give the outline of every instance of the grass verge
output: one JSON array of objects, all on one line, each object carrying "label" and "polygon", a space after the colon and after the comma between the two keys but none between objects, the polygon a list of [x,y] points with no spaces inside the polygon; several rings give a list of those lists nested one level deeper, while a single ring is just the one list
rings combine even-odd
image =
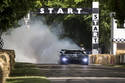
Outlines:
[{"label": "grass verge", "polygon": [[12,71],[10,76],[14,77],[15,76],[39,76],[40,71],[41,70],[34,65],[36,64],[26,63],[16,63],[15,66],[14,70]]},{"label": "grass verge", "polygon": [[119,68],[125,68],[125,64],[123,65],[105,65],[108,66]]},{"label": "grass verge", "polygon": [[7,82],[5,83],[50,83],[50,81],[46,79],[42,78],[29,78],[23,77],[25,78],[19,78],[7,79]]},{"label": "grass verge", "polygon": [[41,77],[40,74],[40,69],[36,67],[36,65],[35,64],[27,63],[16,63],[15,66],[14,70],[11,72],[10,78],[7,79],[6,83],[49,83],[51,82],[44,77]]}]

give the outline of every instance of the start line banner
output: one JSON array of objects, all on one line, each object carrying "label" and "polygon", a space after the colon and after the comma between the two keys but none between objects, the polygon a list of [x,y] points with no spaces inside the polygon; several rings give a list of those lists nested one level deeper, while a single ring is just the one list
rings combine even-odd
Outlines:
[{"label": "start line banner", "polygon": [[96,10],[97,9],[88,8],[40,8],[37,13],[42,14],[92,14],[93,9],[95,12]]}]

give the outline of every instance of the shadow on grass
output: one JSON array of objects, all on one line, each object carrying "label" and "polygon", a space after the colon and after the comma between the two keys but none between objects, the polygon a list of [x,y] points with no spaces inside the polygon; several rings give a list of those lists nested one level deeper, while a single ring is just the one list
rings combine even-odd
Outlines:
[{"label": "shadow on grass", "polygon": [[15,79],[7,79],[7,82],[5,83],[50,83],[50,81],[46,79],[38,78],[19,78]]},{"label": "shadow on grass", "polygon": [[13,71],[12,71],[10,76],[40,76],[40,69],[36,67],[36,65],[35,64],[27,63],[16,63]]}]

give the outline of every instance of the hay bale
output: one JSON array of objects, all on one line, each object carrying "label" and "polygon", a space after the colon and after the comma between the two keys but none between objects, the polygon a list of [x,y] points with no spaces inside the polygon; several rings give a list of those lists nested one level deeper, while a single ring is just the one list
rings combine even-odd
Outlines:
[{"label": "hay bale", "polygon": [[10,59],[10,71],[14,69],[15,59],[15,51],[13,50],[3,49],[1,50],[0,51],[1,52],[5,52],[9,55]]},{"label": "hay bale", "polygon": [[0,57],[3,61],[4,60],[5,63],[4,64],[5,70],[4,68],[5,73],[5,75],[4,73],[5,77],[8,77],[10,73],[10,58],[8,54],[4,52],[2,53],[0,53]]},{"label": "hay bale", "polygon": [[117,55],[125,54],[125,50],[117,50],[116,52],[116,56]]},{"label": "hay bale", "polygon": [[10,72],[14,67],[15,59],[15,55],[14,50],[2,50],[4,49],[0,50],[0,83],[5,83],[6,77],[8,77],[10,73]]},{"label": "hay bale", "polygon": [[99,54],[97,55],[89,55],[90,59],[90,64],[114,64],[114,56],[109,54]]},{"label": "hay bale", "polygon": [[125,53],[121,53],[121,54],[115,56],[115,63],[118,64],[125,64]]},{"label": "hay bale", "polygon": [[5,74],[4,76],[5,73],[4,68],[5,70],[5,65],[4,67],[5,61],[4,60],[0,58],[0,83],[5,83],[6,79]]},{"label": "hay bale", "polygon": [[3,66],[0,61],[0,83],[3,83],[3,67],[2,69]]}]

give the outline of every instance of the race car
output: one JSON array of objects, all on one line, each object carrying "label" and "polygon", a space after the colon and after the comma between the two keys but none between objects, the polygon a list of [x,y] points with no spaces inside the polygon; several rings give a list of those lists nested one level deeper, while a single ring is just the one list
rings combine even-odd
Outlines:
[{"label": "race car", "polygon": [[62,49],[60,52],[60,64],[81,64],[88,65],[89,61],[88,55],[82,50],[74,50]]}]

